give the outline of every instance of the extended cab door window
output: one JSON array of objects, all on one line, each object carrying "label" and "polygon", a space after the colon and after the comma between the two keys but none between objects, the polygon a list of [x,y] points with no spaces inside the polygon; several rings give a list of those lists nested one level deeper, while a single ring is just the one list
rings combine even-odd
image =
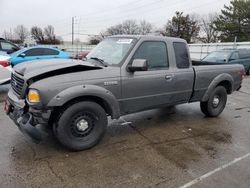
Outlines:
[{"label": "extended cab door window", "polygon": [[147,41],[142,43],[135,53],[133,59],[146,59],[148,64],[148,69],[151,70],[160,69],[164,69],[168,68],[169,64],[168,59],[166,44],[164,42],[158,41]]},{"label": "extended cab door window", "polygon": [[189,62],[189,58],[186,44],[183,42],[174,42],[173,45],[175,51],[176,67],[180,69],[189,68],[190,64]]}]

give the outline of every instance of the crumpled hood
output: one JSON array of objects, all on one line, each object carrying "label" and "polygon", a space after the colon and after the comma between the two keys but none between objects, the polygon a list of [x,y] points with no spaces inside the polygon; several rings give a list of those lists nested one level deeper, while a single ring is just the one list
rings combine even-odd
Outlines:
[{"label": "crumpled hood", "polygon": [[[90,70],[102,69],[102,67],[86,61],[77,60],[69,59],[45,59],[43,60],[39,60],[31,61],[19,64],[14,67],[14,71],[23,76],[27,80],[34,77],[39,77],[43,76],[48,77],[50,76],[63,74],[68,73]],[[45,75],[49,75],[47,76],[46,76]]]}]

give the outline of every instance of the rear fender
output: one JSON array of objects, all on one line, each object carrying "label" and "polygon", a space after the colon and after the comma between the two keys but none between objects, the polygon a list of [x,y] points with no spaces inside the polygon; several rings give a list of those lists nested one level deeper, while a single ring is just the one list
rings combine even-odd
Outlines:
[{"label": "rear fender", "polygon": [[201,100],[202,102],[203,100],[203,102],[208,100],[210,95],[212,92],[216,87],[218,85],[224,81],[228,81],[230,84],[231,85],[230,90],[228,93],[232,93],[233,88],[232,85],[233,87],[233,82],[234,82],[232,77],[231,75],[227,73],[222,73],[224,74],[221,74],[214,78],[213,80],[208,87],[208,88]]}]

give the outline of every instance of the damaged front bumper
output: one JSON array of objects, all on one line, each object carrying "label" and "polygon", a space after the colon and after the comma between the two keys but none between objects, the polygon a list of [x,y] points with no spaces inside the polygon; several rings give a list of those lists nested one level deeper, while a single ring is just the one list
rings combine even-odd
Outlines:
[{"label": "damaged front bumper", "polygon": [[10,90],[5,104],[5,108],[6,113],[14,122],[18,127],[22,133],[30,138],[35,142],[38,143],[45,139],[46,138],[48,134],[42,129],[43,127],[44,126],[48,124],[49,117],[50,113],[50,111],[46,110],[41,110],[28,107],[25,101],[26,100],[18,99],[14,93]]}]

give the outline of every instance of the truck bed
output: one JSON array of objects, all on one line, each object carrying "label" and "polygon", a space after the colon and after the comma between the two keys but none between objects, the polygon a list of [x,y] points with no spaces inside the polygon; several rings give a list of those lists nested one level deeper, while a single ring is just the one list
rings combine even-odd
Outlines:
[{"label": "truck bed", "polygon": [[239,88],[241,84],[241,76],[238,76],[243,73],[241,72],[243,67],[242,65],[232,64],[223,65],[219,64],[213,65],[207,65],[201,64],[203,65],[193,65],[194,73],[195,73],[195,77],[193,89],[193,94],[191,98],[190,102],[199,101],[200,101],[209,87],[211,85],[212,81],[216,81],[216,77],[221,76],[228,77],[231,75],[233,79],[233,84],[232,89],[233,91],[239,89]]}]

